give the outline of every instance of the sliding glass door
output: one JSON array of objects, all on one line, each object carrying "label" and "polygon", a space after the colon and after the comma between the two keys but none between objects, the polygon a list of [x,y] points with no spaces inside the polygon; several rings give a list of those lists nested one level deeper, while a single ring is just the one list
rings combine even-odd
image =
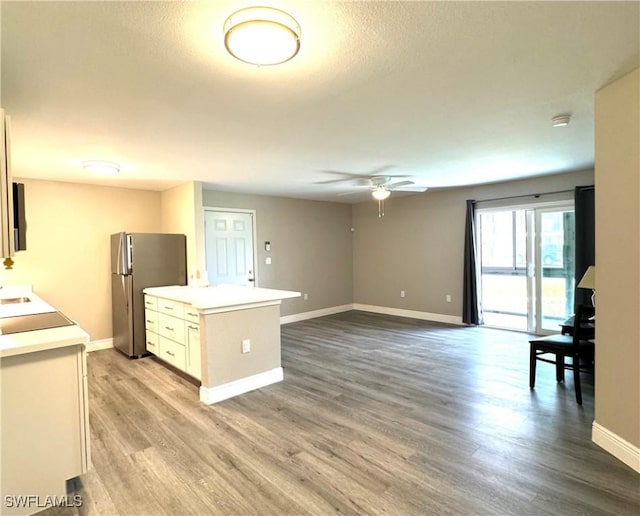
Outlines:
[{"label": "sliding glass door", "polygon": [[540,333],[555,332],[559,331],[559,324],[573,313],[574,299],[575,222],[573,206],[564,208],[551,208],[535,210],[536,245],[535,270],[535,294],[536,305],[535,309],[536,319],[533,330]]},{"label": "sliding glass door", "polygon": [[574,285],[574,254],[575,230],[573,204],[567,203],[543,207],[507,207],[477,210],[481,261],[481,293],[485,325],[539,333],[549,333],[558,331],[560,323],[572,313]]}]

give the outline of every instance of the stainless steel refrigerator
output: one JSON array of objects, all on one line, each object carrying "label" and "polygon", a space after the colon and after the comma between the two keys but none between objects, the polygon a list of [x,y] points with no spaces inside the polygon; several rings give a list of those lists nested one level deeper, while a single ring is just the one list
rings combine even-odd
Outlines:
[{"label": "stainless steel refrigerator", "polygon": [[114,347],[130,357],[139,357],[146,353],[143,289],[149,287],[179,285],[186,285],[186,235],[173,234],[128,233],[111,234],[112,326]]}]

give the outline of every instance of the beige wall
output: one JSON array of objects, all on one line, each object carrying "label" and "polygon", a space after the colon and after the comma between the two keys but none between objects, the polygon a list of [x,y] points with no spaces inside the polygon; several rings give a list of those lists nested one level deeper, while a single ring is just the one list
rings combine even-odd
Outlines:
[{"label": "beige wall", "polygon": [[[386,202],[385,217],[379,219],[376,202],[369,201],[353,206],[353,225],[355,229],[353,244],[354,262],[354,303],[462,317],[463,264],[465,205],[466,199],[484,200],[503,197],[568,190],[578,185],[591,185],[594,180],[593,170],[481,186],[433,191],[406,197],[392,197]],[[447,303],[444,297],[449,293],[453,302]],[[406,298],[400,298],[400,290],[405,290]]]},{"label": "beige wall", "polygon": [[[258,283],[260,287],[299,291],[309,293],[307,302],[300,298],[282,301],[281,315],[300,313],[352,303],[352,281],[351,206],[346,204],[299,200],[275,197],[227,193],[204,189],[203,194],[203,206],[256,210],[256,222],[258,265]],[[271,241],[271,253],[264,250],[264,241]],[[265,256],[272,256],[272,265],[265,265]]]},{"label": "beige wall", "polygon": [[[232,311],[204,316],[204,323],[201,329],[206,334],[207,352],[203,364],[202,387],[209,388],[221,385],[281,367],[281,344],[280,340],[279,305]],[[243,339],[250,339],[250,353],[240,353]],[[213,358],[207,362],[207,357]]]},{"label": "beige wall", "polygon": [[597,316],[596,335],[596,423],[640,448],[640,131],[640,72],[637,70],[597,92],[595,117],[596,225]]},{"label": "beige wall", "polygon": [[195,182],[188,182],[165,191],[161,193],[161,231],[165,233],[172,233],[185,234],[187,242],[187,277],[200,278],[200,271],[204,270],[204,256],[202,239],[203,229],[202,204],[202,194],[201,183]]},{"label": "beige wall", "polygon": [[148,191],[26,179],[15,179],[25,184],[27,231],[27,251],[16,253],[14,269],[9,271],[0,268],[0,285],[15,284],[32,284],[35,292],[48,302],[77,322],[90,334],[92,340],[111,338],[110,235],[120,231],[154,232],[160,230],[160,193]]}]

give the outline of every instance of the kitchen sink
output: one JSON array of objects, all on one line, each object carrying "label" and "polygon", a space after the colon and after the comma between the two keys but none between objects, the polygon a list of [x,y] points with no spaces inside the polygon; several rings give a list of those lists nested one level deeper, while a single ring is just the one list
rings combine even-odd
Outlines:
[{"label": "kitchen sink", "polygon": [[14,304],[31,302],[31,299],[27,297],[17,297],[13,298],[0,298],[0,305],[9,304]]}]

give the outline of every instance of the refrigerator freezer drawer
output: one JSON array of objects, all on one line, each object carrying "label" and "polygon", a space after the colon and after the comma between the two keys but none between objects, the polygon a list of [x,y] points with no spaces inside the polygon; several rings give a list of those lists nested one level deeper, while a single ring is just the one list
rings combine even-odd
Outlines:
[{"label": "refrigerator freezer drawer", "polygon": [[158,356],[167,362],[179,369],[184,371],[186,368],[186,351],[185,346],[164,337],[160,336],[159,343],[160,352]]}]

